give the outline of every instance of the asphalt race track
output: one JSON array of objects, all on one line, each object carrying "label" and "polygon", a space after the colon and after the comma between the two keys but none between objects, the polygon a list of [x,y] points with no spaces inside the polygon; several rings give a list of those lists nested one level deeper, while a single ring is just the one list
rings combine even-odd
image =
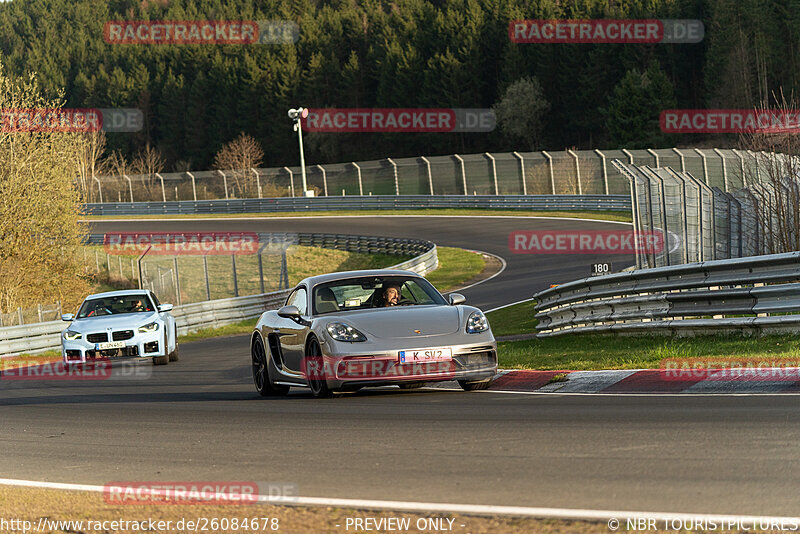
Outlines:
[{"label": "asphalt race track", "polygon": [[[317,401],[299,389],[286,398],[259,398],[252,385],[246,335],[181,345],[181,361],[162,368],[136,362],[153,374],[147,380],[55,381],[0,381],[0,473],[6,478],[97,484],[126,481],[249,481],[296,484],[302,496],[661,512],[772,515],[795,515],[800,483],[799,451],[800,415],[797,396],[659,396],[537,395],[386,388]],[[546,285],[585,276],[596,257],[511,255],[508,251],[507,234],[514,229],[612,229],[608,223],[542,219],[462,218],[333,218],[148,222],[136,222],[135,230],[192,230],[311,231],[426,238],[440,244],[488,251],[507,259],[508,267],[500,276],[465,291],[470,303],[488,308],[527,298]],[[131,223],[94,224],[93,232],[133,230]],[[616,269],[630,263],[629,258],[613,264]]]}]

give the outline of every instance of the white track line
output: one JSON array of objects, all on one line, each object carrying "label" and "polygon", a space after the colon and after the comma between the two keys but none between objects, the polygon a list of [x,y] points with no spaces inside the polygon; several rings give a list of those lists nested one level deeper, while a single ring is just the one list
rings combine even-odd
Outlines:
[{"label": "white track line", "polygon": [[489,313],[509,307],[518,304],[531,301],[533,300],[532,296],[531,298],[525,299],[507,304],[499,306],[489,310],[488,310],[483,313]]},{"label": "white track line", "polygon": [[[288,497],[277,499],[273,496],[259,495],[258,502],[265,504],[299,506],[318,506],[376,510],[391,510],[411,512],[434,512],[457,513],[468,515],[494,516],[499,515],[570,520],[597,521],[636,519],[681,520],[710,521],[736,523],[781,522],[779,521],[800,523],[800,517],[789,517],[680,513],[676,513],[555,508],[443,503],[431,503],[406,501],[369,500],[314,497]],[[105,486],[78,484],[45,482],[13,479],[0,479],[0,485],[76,491],[104,492]]]},{"label": "white track line", "polygon": [[478,250],[466,249],[462,249],[467,251],[494,257],[501,262],[501,268],[495,273],[489,277],[464,287],[462,287],[452,291],[448,291],[447,293],[466,290],[488,281],[494,278],[499,275],[505,270],[507,266],[507,262],[504,258],[494,254],[483,251]]}]

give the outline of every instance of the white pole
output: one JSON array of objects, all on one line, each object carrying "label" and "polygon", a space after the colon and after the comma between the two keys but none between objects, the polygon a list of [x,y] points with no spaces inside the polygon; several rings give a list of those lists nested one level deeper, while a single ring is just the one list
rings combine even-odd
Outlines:
[{"label": "white pole", "polygon": [[131,179],[125,174],[123,174],[123,177],[128,181],[129,185],[130,200],[132,204],[134,201],[133,191]]},{"label": "white pole", "polygon": [[601,157],[604,186],[605,194],[607,195],[609,194],[608,179],[607,166],[606,157],[598,148],[594,151]]},{"label": "white pole", "polygon": [[296,197],[295,192],[293,177],[293,171],[288,167],[283,167],[288,173],[290,177],[290,185],[292,197]]},{"label": "white pole", "polygon": [[162,193],[162,202],[166,202],[165,188],[164,183],[163,177],[158,173],[154,173],[159,179],[161,183]]},{"label": "white pole", "polygon": [[685,172],[685,161],[684,156],[681,151],[677,148],[673,148],[673,151],[680,157],[681,167],[681,173]]},{"label": "white pole", "polygon": [[97,182],[98,186],[99,197],[100,203],[103,203],[103,197],[102,193],[101,184],[99,180],[96,176],[92,175],[93,180]]},{"label": "white pole", "polygon": [[707,164],[706,156],[700,151],[700,149],[695,148],[694,151],[698,154],[699,154],[702,160],[703,164],[703,168],[705,184],[709,185],[708,169]]},{"label": "white pole", "polygon": [[362,175],[360,166],[356,163],[355,162],[351,162],[353,166],[357,169],[358,182],[359,188],[359,195],[363,197],[363,188]]},{"label": "white pole", "polygon": [[488,152],[484,154],[491,160],[493,178],[495,193],[496,196],[499,196],[499,192],[497,175],[496,168],[495,158]]},{"label": "white pole", "polygon": [[262,190],[260,182],[260,176],[256,169],[252,168],[251,167],[251,171],[255,174],[257,182],[258,197],[262,199]]},{"label": "white pole", "polygon": [[567,152],[571,154],[575,159],[575,164],[577,177],[578,193],[580,195],[582,195],[582,187],[580,171],[579,158],[577,154],[571,148]]},{"label": "white pole", "polygon": [[301,171],[303,192],[303,196],[306,196],[307,186],[306,171],[305,164],[303,143],[302,134],[302,130],[301,121],[297,119],[296,123],[298,134],[299,147],[300,155]]},{"label": "white pole", "polygon": [[724,183],[724,187],[725,193],[729,191],[728,179],[726,159],[720,150],[714,147],[714,152],[721,158],[723,174]]},{"label": "white pole", "polygon": [[225,191],[225,199],[228,200],[229,198],[227,187],[227,179],[225,173],[220,170],[218,170],[219,174],[221,174],[223,178],[223,182]]},{"label": "white pole", "polygon": [[660,168],[660,163],[658,154],[652,149],[647,149],[647,152],[651,154],[654,158],[656,168]]},{"label": "white pole", "polygon": [[328,188],[326,176],[326,171],[323,166],[318,164],[317,167],[321,170],[323,178],[324,191],[324,195],[328,197]]},{"label": "white pole", "polygon": [[398,196],[400,195],[399,188],[399,183],[396,163],[390,158],[387,158],[387,161],[392,165],[393,169],[395,185],[396,195]]},{"label": "white pole", "polygon": [[429,185],[430,193],[433,197],[434,193],[434,190],[432,178],[431,166],[429,161],[426,157],[422,156],[421,155],[421,159],[426,163]]},{"label": "white pole", "polygon": [[468,195],[467,185],[466,178],[464,161],[462,157],[457,154],[454,154],[454,156],[460,163],[461,168],[462,172],[462,176],[464,195]]},{"label": "white pole", "polygon": [[736,149],[732,149],[732,151],[740,160],[740,169],[742,180],[743,187],[747,187],[747,182],[745,174],[745,169],[744,158]]},{"label": "white pole", "polygon": [[551,191],[554,196],[556,194],[556,190],[554,176],[553,162],[552,158],[548,152],[542,150],[542,154],[547,158],[549,165],[549,169],[551,184]]},{"label": "white pole", "polygon": [[627,149],[623,149],[621,150],[629,159],[629,164],[633,165],[634,163],[634,157]]},{"label": "white pole", "polygon": [[523,195],[527,195],[527,188],[525,172],[524,159],[522,155],[515,151],[513,155],[520,159],[521,174],[523,190]]}]

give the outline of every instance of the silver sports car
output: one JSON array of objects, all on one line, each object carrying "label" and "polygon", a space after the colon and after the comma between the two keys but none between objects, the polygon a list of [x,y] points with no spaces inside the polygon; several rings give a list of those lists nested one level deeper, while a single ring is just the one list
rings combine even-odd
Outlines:
[{"label": "silver sports car", "polygon": [[285,395],[292,386],[309,387],[315,397],[328,397],[335,391],[353,391],[366,386],[398,385],[405,389],[419,387],[427,382],[457,380],[464,390],[486,389],[497,371],[497,345],[484,314],[477,308],[464,305],[465,297],[453,293],[446,299],[424,278],[412,272],[395,270],[368,270],[336,273],[306,278],[291,292],[282,308],[262,314],[251,337],[252,367],[255,385],[261,395]]}]

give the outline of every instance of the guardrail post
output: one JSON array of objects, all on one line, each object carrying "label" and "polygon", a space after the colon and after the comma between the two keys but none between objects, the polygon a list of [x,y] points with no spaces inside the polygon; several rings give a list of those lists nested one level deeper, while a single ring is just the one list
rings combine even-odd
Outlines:
[{"label": "guardrail post", "polygon": [[237,273],[236,258],[236,254],[231,254],[232,267],[232,271],[234,287],[234,296],[237,297],[239,296],[238,283]]},{"label": "guardrail post", "polygon": [[432,176],[430,161],[425,157],[424,156],[420,156],[420,157],[424,163],[425,162],[427,168],[427,172],[429,185],[430,195],[433,196],[434,192]]},{"label": "guardrail post", "polygon": [[263,198],[262,193],[262,189],[260,181],[260,176],[258,172],[255,168],[251,168],[251,171],[255,174],[257,182],[258,198]]},{"label": "guardrail post", "polygon": [[575,165],[577,178],[578,192],[579,195],[582,195],[582,185],[580,171],[579,158],[577,154],[574,150],[570,149],[566,151],[571,154],[575,159]]},{"label": "guardrail post", "polygon": [[660,168],[660,163],[658,154],[652,149],[647,149],[647,152],[651,154],[654,158],[655,166],[656,168]]},{"label": "guardrail post", "polygon": [[290,181],[291,195],[293,197],[295,197],[295,190],[293,178],[293,171],[288,167],[283,167],[283,169],[287,171],[290,177]]},{"label": "guardrail post", "polygon": [[694,151],[698,154],[700,155],[703,164],[704,180],[706,185],[709,185],[709,180],[707,162],[706,157],[700,150],[700,149],[695,148]]},{"label": "guardrail post", "polygon": [[161,184],[162,194],[162,201],[166,203],[166,198],[164,180],[160,173],[155,173],[155,174],[159,179]]},{"label": "guardrail post", "polygon": [[609,195],[608,177],[606,157],[599,149],[595,149],[595,152],[600,156],[601,160],[603,178],[605,195]]},{"label": "guardrail post", "polygon": [[356,168],[357,172],[358,181],[359,193],[360,196],[363,196],[363,186],[361,168],[357,163],[353,162],[350,163]]},{"label": "guardrail post", "polygon": [[714,152],[721,158],[723,174],[724,186],[724,191],[727,193],[729,190],[727,167],[726,160],[724,156],[720,150],[714,147]]},{"label": "guardrail post", "polygon": [[527,195],[527,188],[525,172],[524,159],[522,155],[515,151],[512,154],[520,160],[520,164],[522,183],[523,195]]},{"label": "guardrail post", "polygon": [[205,284],[206,290],[207,300],[211,300],[210,288],[209,273],[208,268],[207,255],[203,255],[203,264]]},{"label": "guardrail post", "polygon": [[399,186],[399,182],[396,163],[390,158],[386,158],[388,162],[392,165],[393,169],[394,178],[396,195],[398,196],[400,195]]},{"label": "guardrail post", "polygon": [[627,149],[623,149],[621,150],[629,159],[629,164],[634,165],[634,157]]},{"label": "guardrail post", "polygon": [[179,276],[178,258],[176,254],[173,259],[175,287],[176,296],[177,304],[178,306],[182,305],[181,288]]},{"label": "guardrail post", "polygon": [[490,153],[486,152],[485,154],[491,161],[493,180],[495,192],[495,196],[499,196],[499,192],[497,175],[495,159]]},{"label": "guardrail post", "polygon": [[101,185],[100,181],[97,177],[93,175],[92,177],[94,181],[98,182],[97,183],[99,195],[99,199],[100,203],[103,203],[103,197]]},{"label": "guardrail post", "polygon": [[222,170],[218,170],[218,172],[223,178],[223,184],[225,192],[225,199],[228,200],[229,196],[227,186],[227,179],[225,174]]},{"label": "guardrail post", "polygon": [[685,172],[685,160],[684,156],[680,151],[678,148],[673,148],[673,151],[679,156],[681,164],[681,173]]},{"label": "guardrail post", "polygon": [[553,160],[549,153],[543,150],[542,153],[548,161],[551,185],[551,192],[554,196],[556,194],[556,190],[554,176]]},{"label": "guardrail post", "polygon": [[326,171],[323,166],[318,164],[317,167],[321,170],[323,178],[323,183],[324,195],[328,197],[328,188],[326,175]]},{"label": "guardrail post", "polygon": [[194,175],[190,172],[187,171],[186,174],[190,177],[192,182],[193,200],[197,201],[196,187],[196,183]]},{"label": "guardrail post", "polygon": [[462,157],[457,154],[452,155],[460,162],[462,176],[464,196],[468,195],[468,191],[466,177],[464,161]]}]

